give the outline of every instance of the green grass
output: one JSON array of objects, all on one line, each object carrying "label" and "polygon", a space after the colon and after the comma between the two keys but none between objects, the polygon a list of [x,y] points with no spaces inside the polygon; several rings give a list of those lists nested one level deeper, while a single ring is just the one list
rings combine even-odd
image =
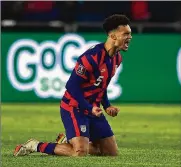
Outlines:
[{"label": "green grass", "polygon": [[23,143],[30,138],[35,138],[42,141],[54,141],[58,133],[64,131],[63,126],[60,120],[59,111],[59,104],[2,104],[1,110],[2,120],[1,152],[2,158],[2,166],[5,167],[94,167],[123,167],[134,166],[138,167],[147,166],[155,167],[160,166],[168,166],[172,167],[177,166],[181,166],[181,136],[180,121],[181,115],[180,106],[162,105],[119,105],[121,111],[117,117],[113,118],[107,116],[108,119],[114,131],[119,148],[119,157],[97,157],[93,156],[73,158],[71,157],[67,157],[49,156],[38,153],[22,157],[13,157],[13,152],[16,145],[20,143]]}]

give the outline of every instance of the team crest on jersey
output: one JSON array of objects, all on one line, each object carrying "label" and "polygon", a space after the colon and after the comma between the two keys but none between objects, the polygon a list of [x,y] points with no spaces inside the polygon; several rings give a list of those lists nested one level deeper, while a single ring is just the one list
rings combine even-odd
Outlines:
[{"label": "team crest on jersey", "polygon": [[86,125],[80,125],[80,128],[82,132],[86,132]]},{"label": "team crest on jersey", "polygon": [[77,74],[84,75],[86,71],[85,67],[82,65],[80,63],[77,69]]}]

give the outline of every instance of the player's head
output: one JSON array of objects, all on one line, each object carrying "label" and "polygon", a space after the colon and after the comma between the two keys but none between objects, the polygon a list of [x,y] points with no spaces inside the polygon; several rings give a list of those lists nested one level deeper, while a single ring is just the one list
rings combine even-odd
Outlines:
[{"label": "player's head", "polygon": [[131,34],[131,29],[129,25],[130,23],[129,19],[124,15],[118,14],[114,14],[105,19],[104,23],[103,24],[103,28],[107,34],[109,38],[113,41],[116,47],[118,47],[118,51],[119,50],[127,51],[128,49],[129,43],[132,37]]}]

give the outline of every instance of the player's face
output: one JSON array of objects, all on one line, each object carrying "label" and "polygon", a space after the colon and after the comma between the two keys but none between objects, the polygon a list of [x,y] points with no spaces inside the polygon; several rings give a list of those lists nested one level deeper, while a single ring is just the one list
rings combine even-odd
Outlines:
[{"label": "player's face", "polygon": [[132,38],[131,33],[131,29],[129,25],[125,25],[127,26],[119,26],[117,30],[115,32],[117,42],[116,40],[116,42],[119,50],[127,51],[129,47],[129,44]]}]

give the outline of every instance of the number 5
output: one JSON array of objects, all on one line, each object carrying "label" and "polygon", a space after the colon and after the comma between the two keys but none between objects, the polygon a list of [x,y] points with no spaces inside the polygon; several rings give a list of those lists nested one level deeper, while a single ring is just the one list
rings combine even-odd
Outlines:
[{"label": "number 5", "polygon": [[94,83],[95,86],[99,86],[102,81],[102,79],[105,77],[103,76],[99,76],[99,77],[96,82],[97,83]]}]

